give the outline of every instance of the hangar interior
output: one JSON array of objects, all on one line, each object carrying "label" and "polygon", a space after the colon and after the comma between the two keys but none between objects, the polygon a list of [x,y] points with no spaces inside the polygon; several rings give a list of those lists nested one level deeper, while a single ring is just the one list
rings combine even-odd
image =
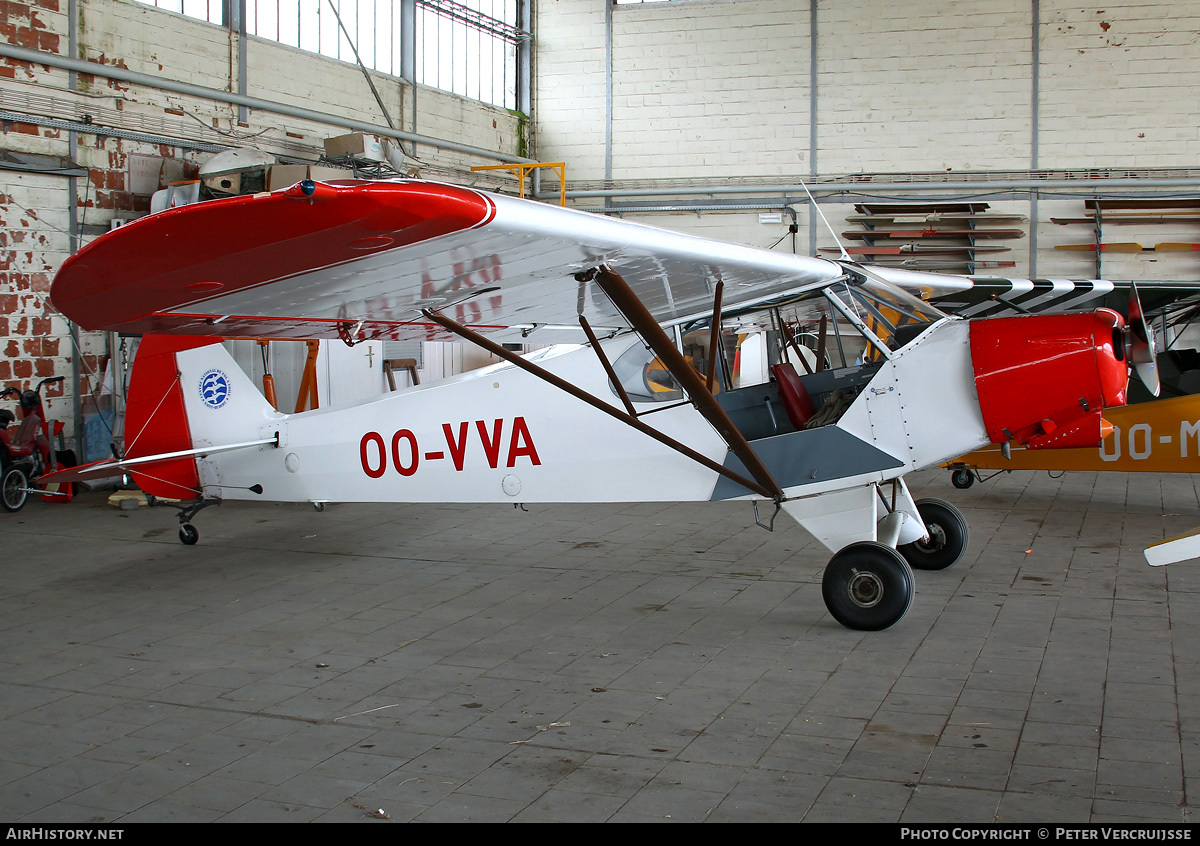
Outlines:
[{"label": "hangar interior", "polygon": [[[317,549],[295,550],[309,513],[264,507],[229,522],[195,571],[160,541],[146,508],[113,529],[101,504],[72,529],[51,505],[4,517],[5,536],[37,548],[7,574],[13,634],[5,720],[31,733],[0,758],[9,820],[727,820],[1194,822],[1197,756],[1194,576],[1144,572],[1139,545],[1185,527],[1198,510],[1191,475],[1078,474],[1064,480],[1003,479],[963,507],[979,525],[963,574],[922,587],[931,606],[904,633],[867,636],[819,627],[812,572],[783,566],[816,548],[804,538],[731,528],[729,514],[668,508],[548,509],[547,528],[520,535],[506,512],[419,506],[394,519],[382,508],[333,513]],[[1200,259],[1200,0],[1079,5],[1057,0],[902,0],[888,5],[852,0],[13,0],[0,4],[0,257],[0,386],[27,389],[46,379],[46,409],[81,459],[102,459],[121,438],[121,399],[136,340],[75,328],[48,303],[50,284],[66,257],[113,228],[184,199],[270,191],[302,179],[409,176],[513,194],[725,241],[806,255],[836,256],[835,237],[878,265],[1013,278],[1195,281]],[[326,406],[463,372],[495,359],[462,345],[430,342],[353,351],[322,343],[318,393]],[[871,219],[915,221],[957,211],[1003,227],[993,239],[964,234],[925,257]],[[233,341],[230,348],[254,380],[272,371],[285,405],[301,393],[307,346]],[[190,609],[152,634],[104,619],[145,612],[153,589]],[[241,580],[260,591],[260,622],[218,611]],[[272,556],[303,558],[305,577],[236,570]],[[603,595],[596,618],[557,611],[571,591]],[[586,691],[620,689],[623,703],[608,710],[575,694],[584,678]],[[351,551],[348,581],[322,562],[341,542]],[[103,563],[91,574],[69,550],[95,541]],[[179,749],[212,762],[201,777],[182,777]],[[686,608],[687,624],[647,622],[673,601]],[[71,608],[62,581],[107,598]],[[362,716],[398,700],[411,722]],[[147,650],[156,657],[142,675],[115,668]],[[394,583],[381,571],[397,560],[422,563]],[[349,598],[379,583],[387,597],[367,606]],[[48,742],[67,719],[95,730]],[[430,648],[404,651],[404,619]],[[752,603],[753,625],[736,616],[741,594]],[[623,651],[620,674],[596,666]],[[160,636],[176,657],[141,643]],[[531,739],[499,739],[514,724]],[[505,557],[489,560],[488,531]],[[59,624],[83,632],[64,643]],[[298,657],[277,648],[294,636]]]},{"label": "hangar interior", "polygon": [[[1131,227],[1054,221],[1087,219],[1087,202],[1124,199],[1178,213],[1166,200],[1196,194],[1197,123],[1188,105],[1200,71],[1186,61],[1197,11],[1187,3],[1086,9],[1055,2],[899,3],[881,17],[867,4],[750,0],[624,3],[576,2],[472,4],[346,2],[340,26],[328,3],[274,4],[241,3],[56,0],[6,5],[3,81],[6,257],[0,381],[16,386],[59,374],[71,378],[48,388],[48,411],[85,457],[107,455],[109,431],[94,417],[107,366],[119,372],[120,340],[72,331],[45,306],[50,281],[65,257],[112,226],[148,213],[152,195],[172,182],[199,178],[204,165],[223,151],[254,149],[277,165],[315,165],[326,156],[325,140],[363,129],[386,140],[402,173],[516,193],[515,173],[473,169],[524,162],[562,162],[564,169],[534,168],[523,182],[540,199],[557,200],[564,175],[570,205],[724,240],[813,255],[836,245],[803,190],[807,184],[836,233],[873,228],[852,220],[857,206],[974,203],[992,213],[1024,217],[1013,237],[967,245],[934,256],[871,254],[875,262],[1021,278],[1189,279],[1197,260],[1187,252],[1086,250],[1098,240],[1144,246],[1195,241],[1195,223],[1180,214]],[[432,345],[396,357],[419,359],[426,381],[481,363]],[[294,397],[301,350],[281,348],[279,393]],[[49,55],[127,72],[119,77],[79,71]],[[234,191],[260,190],[267,175]],[[248,368],[259,360],[253,349],[241,357]],[[301,172],[280,167],[277,183]]]}]

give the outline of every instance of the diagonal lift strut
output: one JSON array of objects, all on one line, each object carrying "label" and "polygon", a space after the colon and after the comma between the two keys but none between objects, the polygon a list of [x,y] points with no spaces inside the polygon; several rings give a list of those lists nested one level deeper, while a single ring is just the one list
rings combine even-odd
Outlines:
[{"label": "diagonal lift strut", "polygon": [[[622,277],[606,265],[602,265],[596,270],[595,281],[677,380],[697,409],[715,429],[757,482],[761,492],[777,500],[783,497],[782,489],[712,393],[702,376],[691,366]],[[716,355],[716,349],[710,351],[710,355]],[[714,315],[714,321],[719,320],[719,315]]]},{"label": "diagonal lift strut", "polygon": [[730,469],[646,424],[637,418],[599,399],[498,344],[439,313],[431,310],[426,310],[422,313],[429,319],[451,332],[541,379],[599,410],[623,422],[674,450],[728,478],[732,481],[762,496],[772,498],[776,496],[770,489]]}]

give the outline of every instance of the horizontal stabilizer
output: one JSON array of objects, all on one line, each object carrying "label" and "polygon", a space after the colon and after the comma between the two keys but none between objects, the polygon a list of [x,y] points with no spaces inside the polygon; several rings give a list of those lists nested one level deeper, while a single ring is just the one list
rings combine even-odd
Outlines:
[{"label": "horizontal stabilizer", "polygon": [[1200,557],[1200,526],[1190,532],[1179,536],[1162,541],[1147,548],[1144,553],[1148,563],[1152,566],[1162,566],[1168,564],[1180,562]]},{"label": "horizontal stabilizer", "polygon": [[65,468],[44,475],[36,479],[37,483],[43,485],[58,483],[69,483],[107,478],[119,475],[123,472],[119,461],[108,459],[77,466]]},{"label": "horizontal stabilizer", "polygon": [[109,459],[64,469],[41,476],[37,481],[41,484],[77,482],[112,477],[126,472],[132,469],[188,457],[206,457],[210,455],[251,447],[277,444],[277,438],[273,437],[267,439],[184,450],[120,460]]}]

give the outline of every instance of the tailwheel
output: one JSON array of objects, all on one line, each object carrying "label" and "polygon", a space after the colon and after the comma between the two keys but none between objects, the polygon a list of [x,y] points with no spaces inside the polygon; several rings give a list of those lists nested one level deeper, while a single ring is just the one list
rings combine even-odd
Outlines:
[{"label": "tailwheel", "polygon": [[977,477],[971,469],[958,469],[953,471],[951,479],[953,486],[959,489],[969,489],[974,483]]},{"label": "tailwheel", "polygon": [[912,603],[915,589],[913,573],[902,555],[887,545],[872,541],[851,543],[834,555],[825,569],[822,582],[823,597],[830,613],[841,624],[853,630],[876,631],[888,628],[904,617]]},{"label": "tailwheel", "polygon": [[28,478],[22,468],[14,465],[8,468],[0,479],[0,503],[6,511],[13,512],[19,511],[24,505],[27,499],[29,483]]},{"label": "tailwheel", "polygon": [[197,543],[199,538],[199,532],[189,521],[202,510],[210,506],[220,504],[222,500],[215,498],[199,499],[186,503],[167,503],[179,510],[178,518],[180,523],[179,538],[184,545],[193,545]]},{"label": "tailwheel", "polygon": [[917,509],[929,535],[928,541],[919,540],[912,543],[899,546],[898,550],[913,568],[925,570],[941,570],[949,567],[958,561],[966,550],[969,539],[969,530],[966,520],[956,507],[946,501],[935,499],[923,499],[916,502]]}]

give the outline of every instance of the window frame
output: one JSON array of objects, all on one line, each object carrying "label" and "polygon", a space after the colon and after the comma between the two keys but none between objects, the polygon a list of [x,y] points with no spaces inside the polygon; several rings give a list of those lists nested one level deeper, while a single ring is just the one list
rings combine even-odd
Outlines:
[{"label": "window frame", "polygon": [[[328,15],[329,0],[133,0],[138,4],[203,22],[341,62],[358,65],[355,48],[367,69],[507,111],[526,113],[530,110],[528,69],[532,51],[532,17],[528,8],[532,0],[333,0],[340,15]],[[367,45],[361,37],[364,6],[371,21],[386,17],[388,25]],[[283,23],[282,6],[296,5],[295,28]],[[316,22],[303,27],[304,15],[316,15]],[[390,14],[371,13],[385,3]],[[439,23],[431,36],[427,27],[435,19]],[[341,31],[338,16],[356,44]],[[316,27],[316,49],[309,31]],[[284,34],[296,33],[294,41],[284,40]],[[504,18],[493,16],[499,6]],[[482,11],[485,4],[492,14]]]}]

